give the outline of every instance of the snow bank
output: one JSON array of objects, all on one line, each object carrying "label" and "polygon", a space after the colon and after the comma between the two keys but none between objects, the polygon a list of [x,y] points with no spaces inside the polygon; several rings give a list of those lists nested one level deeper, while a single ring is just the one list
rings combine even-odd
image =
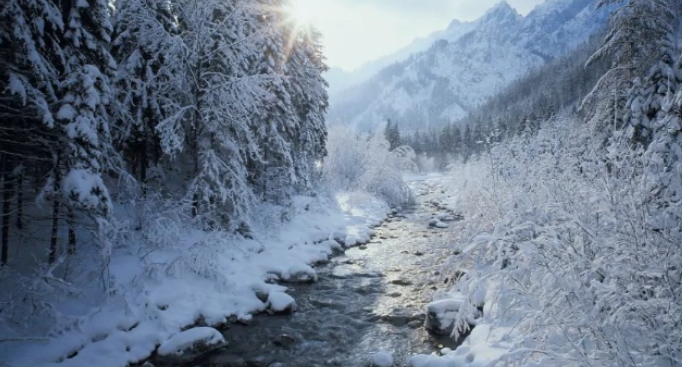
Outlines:
[{"label": "snow bank", "polygon": [[[121,367],[144,360],[161,344],[163,353],[173,353],[200,339],[211,341],[218,340],[218,334],[210,329],[193,329],[181,334],[183,329],[196,324],[216,326],[239,320],[248,321],[257,313],[270,309],[278,313],[295,307],[295,300],[285,293],[287,288],[272,281],[316,281],[318,276],[311,265],[327,261],[332,254],[343,249],[338,239],[348,236],[367,240],[371,229],[385,219],[389,210],[388,205],[369,195],[360,193],[345,193],[332,198],[296,197],[292,208],[264,211],[261,227],[253,228],[254,239],[236,238],[226,233],[209,233],[188,228],[182,221],[165,218],[157,223],[150,219],[145,223],[159,227],[147,231],[148,238],[130,228],[126,229],[128,243],[114,248],[107,270],[106,294],[100,282],[90,280],[79,285],[83,291],[51,304],[59,324],[46,317],[40,328],[16,330],[0,319],[0,339],[11,338],[18,341],[0,343],[0,355],[3,362],[12,367],[37,367],[48,366],[71,367]],[[115,212],[124,224],[136,222],[127,217],[129,210],[118,207]],[[284,209],[290,219],[282,224],[280,217]],[[101,274],[93,265],[92,273]],[[35,335],[51,335],[44,339]]]},{"label": "snow bank", "polygon": [[207,327],[197,327],[178,333],[162,344],[157,351],[160,356],[180,355],[188,353],[193,349],[199,347],[219,345],[225,343],[225,340],[219,331],[213,328]]},{"label": "snow bank", "polygon": [[510,328],[492,328],[491,324],[478,324],[462,345],[454,351],[446,348],[441,350],[439,354],[435,353],[429,355],[421,354],[414,355],[407,360],[407,365],[411,367],[480,367],[487,366],[493,362],[497,361],[510,351],[511,345],[503,341],[506,335],[510,332]]},{"label": "snow bank", "polygon": [[291,313],[295,311],[297,307],[297,305],[293,297],[283,292],[271,292],[268,297],[267,303],[270,310],[277,313]]}]

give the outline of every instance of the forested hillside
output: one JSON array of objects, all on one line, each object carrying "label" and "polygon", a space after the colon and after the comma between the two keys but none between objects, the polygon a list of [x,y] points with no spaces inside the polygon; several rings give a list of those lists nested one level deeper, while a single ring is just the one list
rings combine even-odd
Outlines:
[{"label": "forested hillside", "polygon": [[[447,203],[467,217],[452,237],[456,254],[447,261],[451,277],[469,271],[453,289],[451,298],[464,295],[452,336],[466,335],[473,328],[472,340],[479,340],[442,357],[420,356],[412,366],[459,365],[468,351],[481,351],[480,344],[503,349],[489,365],[538,366],[678,366],[682,364],[680,329],[682,322],[682,207],[682,49],[680,45],[681,2],[669,0],[632,0],[628,2],[602,0],[600,6],[618,3],[625,5],[612,14],[605,36],[518,82],[463,121],[466,135],[456,142],[448,139],[451,127],[429,139],[441,139],[440,158],[449,165]],[[436,142],[425,141],[417,136],[417,146],[427,149]],[[475,321],[481,301],[485,298],[484,316]]]},{"label": "forested hillside", "polygon": [[[307,272],[311,251],[293,246],[308,243],[312,231],[301,223],[323,229],[321,220],[296,214],[317,211],[321,219],[337,214],[312,197],[319,192],[327,133],[324,118],[328,103],[326,85],[321,75],[326,69],[318,32],[293,21],[281,0],[167,1],[163,0],[6,0],[0,6],[0,247],[0,366],[89,365],[120,367],[146,359],[167,337],[206,318],[215,325],[265,308],[252,287],[265,281],[267,271],[252,264],[269,263],[269,270],[297,266]],[[128,343],[123,345],[107,335],[126,332]],[[279,234],[280,227],[288,223],[299,230]],[[331,249],[318,247],[315,257]],[[163,316],[157,313],[176,305]]]},{"label": "forested hillside", "polygon": [[103,229],[110,214],[131,202],[138,206],[171,199],[199,228],[248,231],[253,207],[262,202],[286,204],[295,193],[311,193],[320,174],[318,165],[325,155],[326,128],[323,121],[328,101],[321,73],[326,71],[316,33],[297,29],[285,19],[280,1],[204,1],[200,2],[123,0],[115,1],[113,13],[106,2],[98,0],[65,2],[12,0],[2,8],[0,89],[4,91],[0,106],[3,122],[0,153],[2,164],[2,263],[7,265],[20,242],[36,219],[50,218],[49,230],[34,234],[44,245],[49,265],[65,253],[58,245],[67,231],[69,255],[87,246],[76,236],[82,226]]},{"label": "forested hillside", "polygon": [[465,117],[445,125],[441,128],[419,130],[414,133],[407,132],[402,134],[401,140],[412,147],[418,153],[435,159],[437,169],[444,169],[451,160],[461,160],[466,161],[472,157],[490,149],[490,145],[516,136],[536,133],[543,123],[554,116],[567,111],[576,112],[580,109],[582,101],[592,92],[595,85],[609,68],[610,60],[600,60],[586,65],[587,61],[601,46],[605,32],[601,32],[569,54],[553,61],[526,76],[514,82],[500,93],[492,97]]}]

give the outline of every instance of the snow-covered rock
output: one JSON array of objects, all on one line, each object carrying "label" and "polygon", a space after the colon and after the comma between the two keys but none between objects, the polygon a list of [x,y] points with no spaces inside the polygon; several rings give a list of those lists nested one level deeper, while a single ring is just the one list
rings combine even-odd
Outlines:
[{"label": "snow-covered rock", "polygon": [[157,350],[158,360],[164,364],[183,364],[193,361],[203,354],[225,347],[227,343],[219,331],[213,328],[207,327],[197,327],[179,333],[175,335],[162,344]]},{"label": "snow-covered rock", "polygon": [[347,237],[347,233],[344,229],[344,231],[340,231],[340,230],[332,233],[331,238],[332,239],[339,242],[344,242],[345,238]]},{"label": "snow-covered rock", "polygon": [[464,301],[464,298],[452,298],[433,302],[427,305],[426,318],[423,326],[428,330],[440,335],[448,335],[452,333],[458,313]]},{"label": "snow-covered rock", "polygon": [[391,353],[381,351],[373,354],[370,358],[371,366],[374,367],[390,367],[394,366],[394,359]]},{"label": "snow-covered rock", "polygon": [[285,314],[289,314],[295,312],[297,308],[297,304],[293,297],[283,292],[277,291],[272,291],[268,296],[267,302],[267,306],[270,311],[274,313]]},{"label": "snow-covered rock", "polygon": [[429,222],[429,226],[433,228],[439,228],[444,229],[449,227],[447,224],[437,219],[433,219]]},{"label": "snow-covered rock", "polygon": [[345,246],[348,248],[352,247],[357,245],[359,241],[358,240],[356,237],[351,236],[347,236],[344,241]]},{"label": "snow-covered rock", "polygon": [[281,274],[281,280],[286,281],[284,282],[303,283],[314,282],[318,280],[317,272],[310,266],[305,264],[298,264],[293,266],[292,266],[285,272]]},{"label": "snow-covered rock", "polygon": [[442,214],[438,216],[438,220],[439,220],[442,222],[451,222],[456,220],[456,219],[453,215],[447,214]]},{"label": "snow-covered rock", "polygon": [[338,253],[343,251],[343,246],[336,240],[326,240],[322,242],[321,241],[320,246],[324,247],[328,247],[332,249],[334,252]]}]

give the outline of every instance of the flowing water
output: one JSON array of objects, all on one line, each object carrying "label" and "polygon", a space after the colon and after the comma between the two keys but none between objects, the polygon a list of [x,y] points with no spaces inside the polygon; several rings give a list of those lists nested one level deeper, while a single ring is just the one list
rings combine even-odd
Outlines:
[{"label": "flowing water", "polygon": [[423,327],[425,305],[432,299],[433,293],[450,285],[440,274],[440,265],[449,254],[447,243],[449,230],[430,228],[428,223],[435,215],[445,213],[429,202],[438,188],[425,186],[425,183],[413,183],[422,193],[417,199],[417,204],[404,210],[375,229],[377,233],[371,243],[347,250],[345,254],[335,258],[328,264],[318,268],[319,281],[312,284],[288,284],[290,294],[297,300],[298,310],[294,314],[285,316],[257,316],[251,325],[232,327],[224,333],[230,348],[209,360],[209,366],[275,366],[298,367],[335,366],[351,367],[368,365],[368,357],[379,350],[392,353],[398,365],[402,364],[409,355],[416,353],[430,353],[443,346],[453,346],[451,339],[433,337]]}]

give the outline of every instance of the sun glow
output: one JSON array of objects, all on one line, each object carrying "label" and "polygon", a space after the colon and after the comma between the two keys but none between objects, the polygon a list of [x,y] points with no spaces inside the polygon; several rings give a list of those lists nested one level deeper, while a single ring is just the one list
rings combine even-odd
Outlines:
[{"label": "sun glow", "polygon": [[291,33],[286,46],[285,53],[285,57],[288,58],[293,47],[296,41],[300,36],[304,36],[310,32],[315,26],[315,22],[323,15],[324,7],[320,7],[320,0],[288,0],[283,11],[285,14],[285,21],[290,27]]},{"label": "sun glow", "polygon": [[298,27],[307,27],[311,26],[315,22],[318,15],[316,12],[317,8],[315,4],[315,0],[289,0],[287,8],[287,12],[290,19],[290,21],[294,22]]}]

